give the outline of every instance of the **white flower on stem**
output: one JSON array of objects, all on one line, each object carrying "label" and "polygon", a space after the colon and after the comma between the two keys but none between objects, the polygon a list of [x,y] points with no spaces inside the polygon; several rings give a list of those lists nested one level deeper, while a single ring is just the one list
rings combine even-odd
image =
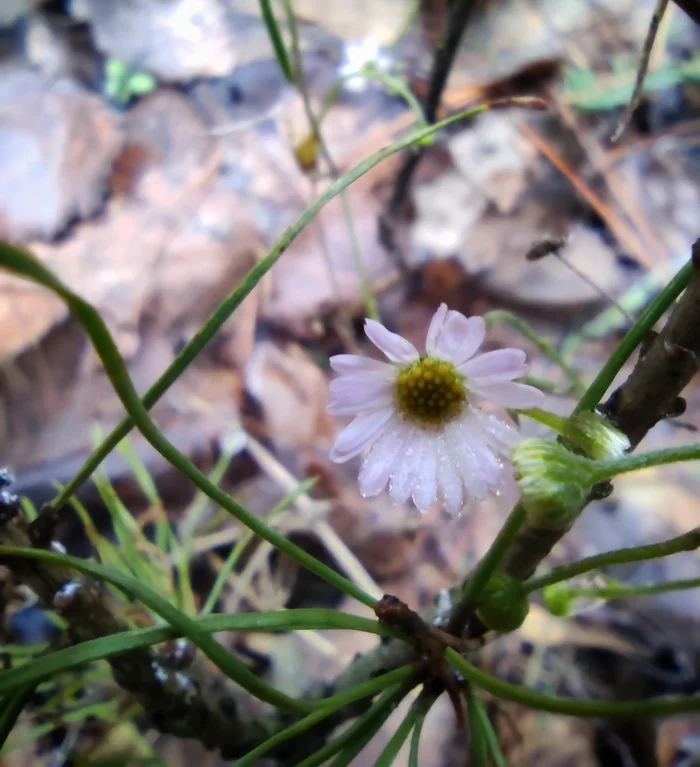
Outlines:
[{"label": "white flower on stem", "polygon": [[482,400],[504,408],[525,408],[539,405],[543,394],[536,388],[515,381],[526,373],[525,352],[511,348],[477,354],[485,335],[485,321],[480,317],[466,317],[442,304],[432,318],[426,341],[426,354],[422,357],[413,344],[371,319],[365,321],[365,332],[370,341],[384,353],[389,363],[355,355],[338,355],[331,358],[331,366],[338,376],[330,385],[332,400],[328,410],[331,414],[355,418],[338,436],[330,457],[339,464],[367,451],[359,476],[360,490],[364,497],[378,496],[388,484],[392,501],[400,504],[412,498],[416,506],[424,512],[438,500],[453,514],[459,513],[468,502],[484,500],[490,493],[500,494],[513,475],[506,460],[511,446],[518,440],[518,432],[502,418],[481,410],[475,402]]}]

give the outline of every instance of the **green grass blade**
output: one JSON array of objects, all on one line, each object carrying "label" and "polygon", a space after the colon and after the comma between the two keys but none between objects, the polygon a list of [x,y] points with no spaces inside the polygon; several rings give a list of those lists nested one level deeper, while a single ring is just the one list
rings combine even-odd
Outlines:
[{"label": "green grass blade", "polygon": [[[252,531],[248,531],[236,544],[231,551],[218,575],[214,584],[200,613],[204,615],[211,613],[218,599],[230,573],[247,547],[256,535]],[[269,524],[274,518],[286,508],[299,496],[307,492],[316,482],[316,478],[309,478],[301,483],[277,503],[264,518],[265,523]]]},{"label": "green grass blade", "polygon": [[3,748],[9,735],[22,711],[34,693],[35,688],[34,684],[29,683],[25,685],[20,686],[11,693],[5,696],[0,703],[0,748]]},{"label": "green grass blade", "polygon": [[235,763],[235,767],[248,767],[271,750],[287,740],[301,734],[333,713],[356,701],[370,696],[400,682],[407,680],[414,672],[410,666],[404,666],[400,668],[355,686],[349,690],[335,695],[325,700],[317,710],[292,725],[277,733],[262,744],[251,751]]},{"label": "green grass blade", "polygon": [[397,705],[401,698],[397,696],[398,686],[385,690],[366,712],[361,716],[337,738],[329,741],[319,750],[299,763],[295,767],[318,767],[342,750],[357,741],[368,730],[368,725],[375,721],[383,723]]},{"label": "green grass blade", "polygon": [[209,481],[207,477],[170,443],[150,418],[134,387],[122,358],[105,323],[94,308],[71,291],[47,269],[30,255],[14,247],[3,245],[0,251],[0,265],[17,275],[51,290],[68,304],[88,335],[104,366],[106,373],[126,410],[130,413],[139,430],[157,451],[192,481],[195,486],[202,490],[243,524],[291,558],[346,594],[354,597],[368,606],[373,606],[375,600],[355,584],[290,541],[283,535],[271,529],[262,521]]},{"label": "green grass blade", "polygon": [[356,735],[337,756],[331,764],[331,767],[347,767],[358,756],[377,733],[410,689],[408,684],[399,687],[389,699],[388,704],[385,708],[374,707],[365,713],[361,719],[363,725]]},{"label": "green grass blade", "polygon": [[[77,666],[109,658],[128,651],[163,642],[184,634],[177,626],[162,625],[128,631],[87,641],[79,644],[39,656],[12,668],[0,671],[0,695],[11,693],[28,684],[33,684],[62,672],[70,670]],[[249,613],[233,615],[217,615],[192,619],[201,631],[207,634],[223,631],[273,632],[297,630],[352,630],[384,636],[394,636],[392,631],[376,621],[331,610],[319,609],[298,609],[263,613]]]},{"label": "green grass blade", "polygon": [[417,699],[412,705],[401,723],[375,762],[375,767],[391,767],[399,752],[412,730],[419,716],[422,703]]},{"label": "green grass blade", "polygon": [[51,551],[0,546],[0,557],[19,557],[37,559],[72,568],[113,585],[137,599],[188,638],[230,678],[253,695],[273,705],[286,710],[303,711],[309,710],[309,705],[303,702],[298,702],[263,682],[241,661],[226,650],[191,618],[183,613],[147,585],[135,578],[117,570],[73,557],[57,554]]},{"label": "green grass blade", "polygon": [[478,711],[475,703],[476,697],[473,689],[470,684],[466,689],[466,694],[469,725],[469,730],[471,745],[471,763],[476,767],[488,767],[488,744],[482,721],[478,714]]},{"label": "green grass blade", "polygon": [[260,4],[261,14],[267,29],[275,54],[278,63],[287,82],[291,84],[295,84],[295,76],[293,66],[282,37],[281,31],[278,25],[271,7],[270,0],[259,0]]},{"label": "green grass blade", "polygon": [[117,445],[117,450],[121,453],[129,468],[148,501],[152,504],[160,503],[161,501],[156,485],[146,466],[137,454],[130,439],[126,438]]},{"label": "green grass blade", "polygon": [[475,713],[481,724],[481,728],[485,737],[490,757],[495,767],[508,767],[507,763],[501,751],[497,734],[487,715],[486,710],[475,692],[471,697],[469,703],[473,706]]}]

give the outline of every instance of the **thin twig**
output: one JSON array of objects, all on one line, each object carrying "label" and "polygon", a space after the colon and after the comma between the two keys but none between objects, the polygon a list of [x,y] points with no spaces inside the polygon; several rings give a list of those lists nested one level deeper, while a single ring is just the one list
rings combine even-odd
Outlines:
[{"label": "thin twig", "polygon": [[[428,124],[435,124],[442,96],[461,40],[468,23],[478,5],[478,0],[455,0],[452,4],[448,19],[445,35],[435,54],[424,110],[425,119]],[[382,241],[391,253],[397,255],[394,227],[394,223],[407,196],[411,180],[423,153],[423,147],[416,147],[407,152],[396,178],[393,191],[382,220],[381,231]]]},{"label": "thin twig", "polygon": [[[291,0],[284,0],[285,9],[288,21],[290,27],[296,84],[302,98],[305,113],[314,138],[319,148],[333,180],[338,180],[340,172],[331,155],[321,133],[319,122],[312,108],[308,86],[303,67],[298,31],[292,5]],[[352,254],[358,276],[368,318],[378,319],[378,312],[372,289],[362,257],[354,224],[352,212],[347,191],[343,190],[339,195],[343,209],[343,214],[346,221]]]},{"label": "thin twig", "polygon": [[651,21],[644,44],[642,54],[637,73],[633,94],[625,110],[611,139],[613,143],[618,141],[631,121],[634,112],[638,106],[642,95],[644,82],[648,69],[653,46],[661,22],[668,5],[668,0],[657,0],[657,4]]}]

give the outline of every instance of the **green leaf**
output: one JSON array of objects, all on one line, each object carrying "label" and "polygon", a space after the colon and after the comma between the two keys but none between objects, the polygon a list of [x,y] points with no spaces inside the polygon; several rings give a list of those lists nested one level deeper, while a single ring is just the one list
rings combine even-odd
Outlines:
[{"label": "green leaf", "polygon": [[485,739],[489,754],[495,767],[508,767],[500,748],[497,735],[479,698],[477,693],[473,692],[469,699],[469,705],[473,707],[475,717],[479,722],[483,738]]},{"label": "green leaf", "polygon": [[141,71],[139,71],[132,74],[128,79],[126,88],[130,96],[138,96],[147,94],[154,90],[157,84],[155,77],[149,73]]}]

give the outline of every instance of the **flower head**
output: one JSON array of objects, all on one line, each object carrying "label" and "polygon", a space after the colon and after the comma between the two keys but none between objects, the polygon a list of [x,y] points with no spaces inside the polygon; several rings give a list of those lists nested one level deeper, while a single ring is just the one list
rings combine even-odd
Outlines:
[{"label": "flower head", "polygon": [[481,410],[476,403],[482,399],[500,407],[521,408],[538,406],[543,395],[538,389],[515,381],[526,373],[525,353],[518,349],[505,349],[477,354],[486,333],[482,317],[467,317],[442,305],[432,318],[426,341],[426,354],[421,356],[411,343],[374,320],[366,319],[365,334],[389,359],[389,363],[354,355],[339,355],[331,358],[331,366],[339,376],[330,385],[332,401],[328,412],[355,418],[339,435],[330,455],[334,462],[344,462],[368,450],[359,475],[360,491],[367,498],[381,493],[388,484],[391,497],[398,504],[410,499],[424,512],[439,499],[450,512],[458,514],[469,500],[483,501],[490,492],[500,493],[508,476],[505,460],[510,447],[518,438],[517,432],[501,418]]}]

